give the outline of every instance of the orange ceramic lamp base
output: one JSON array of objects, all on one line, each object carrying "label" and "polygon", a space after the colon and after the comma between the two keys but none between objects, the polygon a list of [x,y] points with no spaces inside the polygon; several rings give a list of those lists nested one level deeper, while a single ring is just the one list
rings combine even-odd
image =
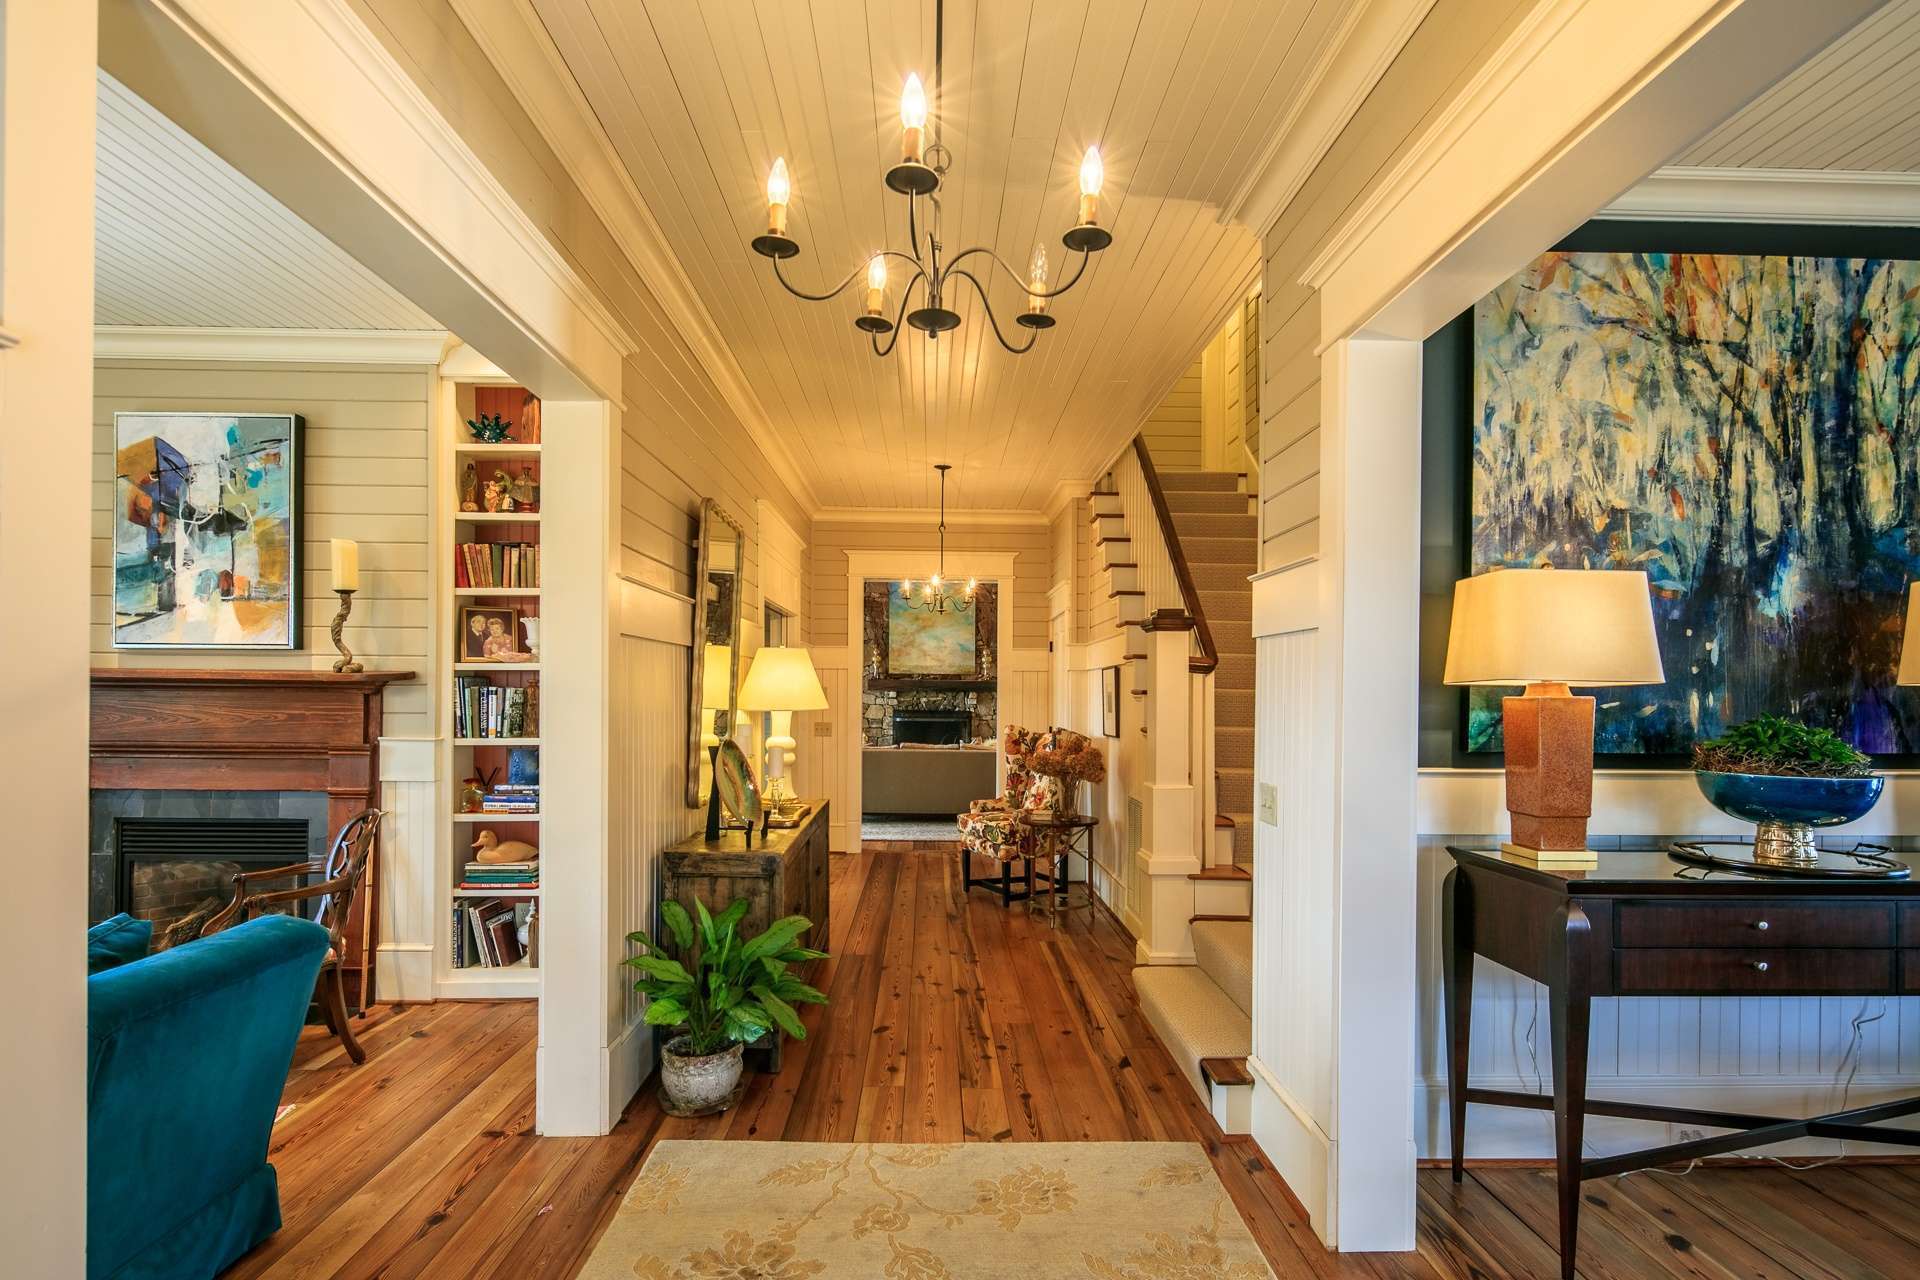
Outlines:
[{"label": "orange ceramic lamp base", "polygon": [[1584,851],[1587,847],[1587,823],[1592,811],[1595,698],[1571,695],[1567,684],[1537,683],[1528,685],[1523,696],[1502,699],[1506,766],[1506,803],[1511,819],[1512,844],[1538,851]]}]

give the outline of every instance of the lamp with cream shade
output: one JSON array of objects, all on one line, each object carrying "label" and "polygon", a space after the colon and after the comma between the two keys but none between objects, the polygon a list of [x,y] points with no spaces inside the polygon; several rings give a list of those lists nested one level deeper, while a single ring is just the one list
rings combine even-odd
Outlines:
[{"label": "lamp with cream shade", "polygon": [[763,711],[772,713],[771,732],[767,741],[769,774],[773,773],[772,764],[781,761],[783,774],[794,765],[797,742],[791,733],[793,712],[827,709],[828,705],[824,690],[805,648],[767,645],[756,652],[739,696],[742,710]]},{"label": "lamp with cream shade", "polygon": [[1646,574],[1636,570],[1500,569],[1456,583],[1444,681],[1450,685],[1522,685],[1525,693],[1503,699],[1507,804],[1513,835],[1505,850],[1536,862],[1567,866],[1595,864],[1586,842],[1592,799],[1595,699],[1571,693],[1571,688],[1656,684],[1664,681]]}]

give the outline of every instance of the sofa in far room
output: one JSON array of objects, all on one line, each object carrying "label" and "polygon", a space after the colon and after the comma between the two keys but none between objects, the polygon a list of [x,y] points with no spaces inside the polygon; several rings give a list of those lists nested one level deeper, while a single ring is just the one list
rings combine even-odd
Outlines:
[{"label": "sofa in far room", "polygon": [[90,1280],[209,1280],[280,1227],[277,1175],[266,1159],[275,1115],[328,940],[327,930],[305,919],[271,915],[160,953],[145,955],[150,927],[121,915],[89,930],[87,1206],[87,1275]]},{"label": "sofa in far room", "polygon": [[862,811],[869,814],[937,816],[965,813],[973,800],[991,798],[996,794],[998,754],[993,746],[938,746],[866,747],[862,754]]}]

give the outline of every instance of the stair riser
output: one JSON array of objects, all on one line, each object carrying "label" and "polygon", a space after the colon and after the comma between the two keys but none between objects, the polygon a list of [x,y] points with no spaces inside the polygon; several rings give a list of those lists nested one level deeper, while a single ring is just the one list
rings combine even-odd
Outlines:
[{"label": "stair riser", "polygon": [[1251,587],[1249,578],[1255,567],[1251,562],[1244,564],[1212,564],[1195,562],[1189,555],[1189,564],[1196,586],[1203,594],[1210,591],[1223,591],[1244,592],[1248,594],[1250,614]]},{"label": "stair riser", "polygon": [[1241,481],[1237,472],[1170,472],[1164,471],[1159,473],[1162,489],[1168,493],[1197,491],[1236,492]]},{"label": "stair riser", "polygon": [[1219,768],[1252,769],[1254,751],[1253,732],[1251,727],[1227,727],[1219,724],[1216,710],[1215,745],[1214,763]]},{"label": "stair riser", "polygon": [[[1216,804],[1221,812],[1231,815],[1251,812],[1253,785],[1251,772],[1238,772],[1223,768],[1220,772],[1217,790]],[[1242,823],[1242,827],[1250,827],[1250,823]]]},{"label": "stair riser", "polygon": [[1229,654],[1223,652],[1215,672],[1215,689],[1244,690],[1251,691],[1254,687],[1254,659],[1252,655]]},{"label": "stair riser", "polygon": [[1243,578],[1255,570],[1259,551],[1253,538],[1183,537],[1180,544],[1189,563],[1196,571],[1203,565],[1220,565],[1238,568]]},{"label": "stair riser", "polygon": [[1170,491],[1166,493],[1169,510],[1177,517],[1186,514],[1211,514],[1248,515],[1248,499],[1246,495],[1235,492],[1195,491]]},{"label": "stair riser", "polygon": [[1242,881],[1195,881],[1194,915],[1251,915],[1252,901],[1251,883]]},{"label": "stair riser", "polygon": [[1183,544],[1192,539],[1205,538],[1228,538],[1244,540],[1250,546],[1258,535],[1258,522],[1254,516],[1247,514],[1186,513],[1174,515],[1175,529]]}]

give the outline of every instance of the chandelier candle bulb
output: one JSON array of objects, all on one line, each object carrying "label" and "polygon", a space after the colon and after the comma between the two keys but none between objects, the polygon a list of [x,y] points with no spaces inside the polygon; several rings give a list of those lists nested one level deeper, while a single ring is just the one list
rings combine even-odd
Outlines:
[{"label": "chandelier candle bulb", "polygon": [[1104,180],[1103,164],[1097,146],[1090,146],[1087,150],[1080,169],[1080,222],[1084,225],[1094,224],[1097,220],[1097,204]]},{"label": "chandelier candle bulb", "polygon": [[928,116],[927,102],[923,86],[917,74],[909,73],[900,100],[900,112],[903,129],[903,160],[918,164],[923,161],[925,146],[925,129]]},{"label": "chandelier candle bulb", "polygon": [[1045,312],[1048,299],[1042,295],[1046,292],[1048,277],[1048,264],[1044,244],[1037,244],[1031,260],[1030,275],[1029,314],[1040,314]]},{"label": "chandelier candle bulb", "polygon": [[887,279],[886,261],[883,255],[877,254],[870,259],[867,275],[868,290],[866,310],[869,315],[880,315],[884,309],[884,298]]},{"label": "chandelier candle bulb", "polygon": [[770,172],[767,184],[768,212],[768,227],[770,234],[785,236],[787,227],[787,214],[791,191],[791,185],[787,167],[783,157],[777,157]]}]

